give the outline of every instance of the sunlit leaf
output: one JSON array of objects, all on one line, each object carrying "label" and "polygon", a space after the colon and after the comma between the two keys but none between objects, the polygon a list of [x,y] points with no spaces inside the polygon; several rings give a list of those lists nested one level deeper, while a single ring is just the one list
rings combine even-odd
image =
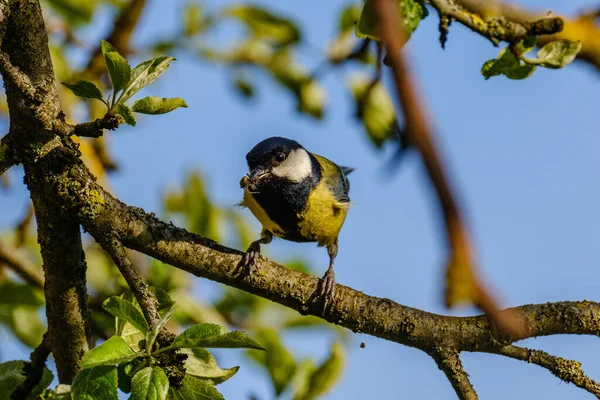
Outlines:
[{"label": "sunlit leaf", "polygon": [[103,54],[115,94],[122,89],[128,84],[131,74],[131,69],[128,63],[109,42],[102,40],[101,43],[102,54]]},{"label": "sunlit leaf", "polygon": [[116,296],[111,296],[103,302],[103,308],[111,314],[116,317],[131,324],[142,333],[147,333],[149,329],[148,323],[139,308],[134,305],[133,303]]},{"label": "sunlit leaf", "polygon": [[358,112],[358,117],[362,120],[370,139],[379,148],[388,140],[396,138],[397,126],[393,102],[388,92],[380,82],[373,82],[369,79],[361,77],[352,77],[348,83],[356,103]]},{"label": "sunlit leaf", "polygon": [[566,39],[553,41],[543,46],[537,53],[537,58],[540,65],[547,68],[559,69],[567,65],[573,61],[582,48],[581,42],[576,42]]},{"label": "sunlit leaf", "polygon": [[89,368],[108,365],[116,365],[124,362],[128,362],[140,356],[136,353],[135,353],[127,343],[119,336],[113,336],[98,346],[92,349],[84,355],[79,364],[81,368]]},{"label": "sunlit leaf", "polygon": [[143,62],[134,68],[131,72],[130,79],[128,85],[124,88],[123,93],[119,99],[119,103],[123,103],[140,90],[151,83],[162,74],[175,58],[167,56],[161,56]]},{"label": "sunlit leaf", "polygon": [[132,107],[132,111],[145,114],[162,114],[170,112],[181,107],[186,108],[188,107],[185,101],[180,98],[162,98],[154,96],[148,96],[134,102]]},{"label": "sunlit leaf", "polygon": [[313,372],[310,379],[309,388],[304,398],[305,400],[317,398],[330,390],[339,380],[342,374],[345,360],[345,348],[339,343],[333,343],[329,357]]}]

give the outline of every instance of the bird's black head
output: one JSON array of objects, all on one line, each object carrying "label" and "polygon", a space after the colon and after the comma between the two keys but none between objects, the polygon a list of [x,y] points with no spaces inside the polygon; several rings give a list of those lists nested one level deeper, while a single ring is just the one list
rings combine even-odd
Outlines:
[{"label": "bird's black head", "polygon": [[314,177],[315,172],[319,170],[313,161],[313,157],[298,143],[292,140],[280,137],[272,137],[259,142],[246,156],[250,172],[240,183],[242,187],[259,185],[263,182],[275,180],[280,180],[296,183],[302,182],[309,178]]},{"label": "bird's black head", "polygon": [[291,152],[303,148],[299,143],[293,140],[281,137],[270,137],[260,142],[251,149],[246,156],[248,166],[251,172],[259,168],[266,171],[271,169],[284,162]]}]

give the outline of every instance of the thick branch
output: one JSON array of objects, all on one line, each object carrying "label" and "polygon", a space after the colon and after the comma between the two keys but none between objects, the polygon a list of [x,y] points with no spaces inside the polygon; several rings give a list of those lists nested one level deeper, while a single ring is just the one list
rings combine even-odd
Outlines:
[{"label": "thick branch", "polygon": [[[6,91],[10,117],[11,144],[25,169],[25,178],[34,206],[45,275],[46,312],[48,323],[47,345],[55,357],[60,383],[71,383],[79,368],[77,363],[89,348],[90,337],[85,274],[86,267],[81,240],[80,226],[77,222],[64,216],[59,205],[44,196],[48,179],[65,167],[48,168],[47,155],[58,149],[65,149],[64,145],[50,129],[62,116],[60,109],[48,44],[48,39],[39,3],[34,1],[9,1],[10,15],[6,23],[6,33],[0,47],[1,54],[5,56],[2,65]],[[67,149],[73,158],[77,153],[74,145]],[[31,93],[35,93],[35,98],[31,101]]]},{"label": "thick branch", "polygon": [[563,381],[571,383],[593,394],[600,399],[600,384],[587,376],[583,371],[579,362],[552,355],[540,350],[533,350],[513,345],[509,345],[497,349],[496,353],[512,358],[535,364],[547,369],[554,375]]},{"label": "thick branch", "polygon": [[41,344],[32,352],[30,358],[31,362],[25,364],[23,372],[26,377],[25,381],[18,387],[14,390],[10,397],[11,400],[24,400],[28,398],[33,390],[40,382],[42,378],[47,359],[50,353],[49,347],[47,345],[47,332],[43,337]]},{"label": "thick branch", "polygon": [[435,360],[440,370],[442,370],[451,384],[460,400],[477,400],[478,398],[476,392],[469,379],[469,375],[465,371],[460,359],[458,352],[452,349],[436,351],[431,353],[432,358]]}]

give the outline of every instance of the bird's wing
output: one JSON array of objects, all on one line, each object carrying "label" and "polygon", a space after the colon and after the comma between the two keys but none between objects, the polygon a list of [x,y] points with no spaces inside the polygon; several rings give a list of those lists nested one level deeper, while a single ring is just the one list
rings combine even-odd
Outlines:
[{"label": "bird's wing", "polygon": [[352,171],[352,168],[345,167],[341,167],[324,157],[313,154],[321,166],[322,172],[322,178],[336,198],[336,200],[342,203],[349,203],[350,201],[349,195],[350,185],[349,181],[346,176],[346,174]]}]

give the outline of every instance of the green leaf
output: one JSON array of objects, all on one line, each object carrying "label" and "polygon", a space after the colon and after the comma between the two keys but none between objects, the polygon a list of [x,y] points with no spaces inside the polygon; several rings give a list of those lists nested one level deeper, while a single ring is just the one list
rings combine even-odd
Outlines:
[{"label": "green leaf", "polygon": [[299,103],[299,111],[310,115],[318,119],[323,118],[323,111],[325,103],[325,93],[315,80],[310,80],[300,86]]},{"label": "green leaf", "polygon": [[10,281],[7,281],[0,284],[0,305],[17,306],[29,306],[38,308],[45,304],[43,291],[35,288],[30,285],[18,283]]},{"label": "green leaf", "polygon": [[128,362],[140,356],[142,354],[135,353],[127,343],[120,336],[113,336],[84,355],[80,363],[80,368],[89,368],[108,365],[116,365],[124,362]]},{"label": "green leaf", "polygon": [[184,341],[194,340],[198,340],[210,337],[222,335],[227,332],[225,328],[221,326],[216,324],[205,323],[203,324],[197,324],[192,326],[188,328],[184,331],[177,337],[173,343],[173,345],[177,344]]},{"label": "green leaf", "polygon": [[371,79],[356,76],[350,78],[348,84],[357,106],[357,115],[362,121],[369,137],[378,149],[387,141],[396,138],[397,131],[396,116],[392,100],[388,92],[380,82],[373,83]]},{"label": "green leaf", "polygon": [[93,368],[81,370],[74,379],[72,387],[73,400],[118,400],[117,378],[118,380],[117,368],[114,366],[99,366]]},{"label": "green leaf", "polygon": [[558,69],[563,67],[572,62],[580,51],[582,46],[580,41],[575,42],[565,39],[562,40],[552,41],[541,48],[537,53],[537,64],[547,68]]},{"label": "green leaf", "polygon": [[[399,15],[402,15],[402,22],[408,38],[417,27],[420,21],[429,14],[422,0],[394,0],[396,4]],[[380,25],[374,3],[375,0],[366,0],[355,30],[356,35],[361,38],[370,38],[374,40],[380,40],[378,30]]]},{"label": "green leaf", "polygon": [[104,57],[109,75],[112,83],[115,95],[128,84],[131,74],[131,68],[128,63],[109,42],[102,40],[101,45],[102,53]]},{"label": "green leaf", "polygon": [[42,339],[44,333],[46,332],[47,328],[41,319],[38,310],[38,308],[29,306],[13,306],[11,312],[11,326],[16,337],[24,343],[32,347],[38,346]]},{"label": "green leaf", "polygon": [[511,79],[523,79],[529,76],[534,72],[536,67],[533,65],[526,64],[517,58],[509,48],[505,48],[499,52],[498,58],[493,60],[489,60],[482,66],[481,73],[487,79],[494,76],[503,75]]},{"label": "green leaf", "polygon": [[162,98],[154,96],[149,96],[133,102],[132,111],[145,114],[162,114],[170,112],[177,108],[182,107],[186,108],[188,107],[186,103],[183,99],[179,98]]},{"label": "green leaf", "polygon": [[252,32],[254,37],[266,40],[282,46],[291,44],[299,41],[300,37],[300,31],[291,20],[277,16],[263,8],[250,5],[235,5],[228,8],[224,11],[225,15],[233,17],[245,23]]},{"label": "green leaf", "polygon": [[148,324],[139,308],[136,307],[133,303],[116,296],[112,296],[103,302],[103,308],[111,314],[116,317],[131,324],[137,329],[144,334],[148,332],[149,328]]},{"label": "green leaf", "polygon": [[186,370],[186,374],[200,378],[205,380],[212,385],[221,383],[230,378],[238,371],[239,367],[235,367],[227,369],[223,369],[219,367],[216,360],[209,351],[203,348],[195,348],[191,349],[181,349],[182,353],[188,356],[184,362],[184,366]]},{"label": "green leaf", "polygon": [[[236,331],[223,334],[224,329],[218,325],[208,324],[200,324],[192,327],[185,331],[179,336],[175,340],[169,347],[170,349],[177,348],[193,348],[197,347],[214,348],[248,348],[264,350],[262,346],[250,336],[241,331]],[[202,327],[207,325],[212,325],[219,328],[221,332],[207,337],[206,332],[211,328],[203,329]],[[192,329],[197,327],[197,329]]]},{"label": "green leaf", "polygon": [[293,400],[311,400],[308,396],[310,385],[310,381],[313,374],[317,367],[315,365],[312,359],[306,359],[299,363],[296,370],[291,382],[292,386]]},{"label": "green leaf", "polygon": [[184,12],[183,31],[186,36],[193,36],[205,30],[210,24],[210,20],[206,18],[203,12],[201,5],[195,2],[187,5]]},{"label": "green leaf", "polygon": [[136,126],[136,121],[130,108],[124,104],[120,103],[117,107],[117,113],[122,117],[125,122],[126,123],[132,126]]},{"label": "green leaf", "polygon": [[270,375],[277,397],[284,391],[290,382],[296,368],[296,362],[291,354],[280,340],[279,335],[274,329],[269,328],[265,328],[258,331],[256,334],[260,341],[265,346],[266,352],[262,353],[252,352],[248,352],[251,356],[265,367]]},{"label": "green leaf", "polygon": [[179,400],[225,400],[223,396],[212,386],[202,380],[186,374],[182,382],[182,386],[176,389],[171,387],[171,392],[174,399]]},{"label": "green leaf", "polygon": [[523,54],[525,54],[532,50],[536,47],[537,43],[537,36],[529,36],[524,39],[524,40],[520,41],[517,45],[518,50]]},{"label": "green leaf", "polygon": [[332,343],[331,352],[327,360],[325,360],[321,366],[313,372],[310,381],[308,392],[305,397],[307,399],[311,399],[319,397],[328,391],[338,382],[342,375],[345,359],[345,350],[341,343]]},{"label": "green leaf", "polygon": [[136,373],[132,380],[132,388],[130,400],[165,400],[169,390],[169,381],[163,369],[155,366],[156,367],[147,367]]},{"label": "green leaf", "polygon": [[143,62],[134,68],[131,72],[129,83],[124,89],[122,94],[117,103],[123,103],[140,90],[154,81],[159,76],[160,76],[175,58],[167,56],[163,56],[155,58]]},{"label": "green leaf", "polygon": [[93,99],[97,99],[104,102],[102,92],[91,82],[81,80],[74,84],[70,84],[65,82],[62,82],[63,85],[72,91],[75,95],[79,97]]},{"label": "green leaf", "polygon": [[361,6],[358,4],[350,4],[344,8],[340,15],[338,24],[338,28],[340,32],[345,32],[349,31],[354,28],[356,24],[360,18],[361,14]]},{"label": "green leaf", "polygon": [[[25,362],[16,360],[0,363],[0,394],[6,395],[11,393],[26,380],[23,374],[23,369],[25,365]],[[34,387],[28,399],[29,400],[37,399],[37,396],[43,392],[50,384],[53,380],[53,374],[45,367],[39,384]]]}]

